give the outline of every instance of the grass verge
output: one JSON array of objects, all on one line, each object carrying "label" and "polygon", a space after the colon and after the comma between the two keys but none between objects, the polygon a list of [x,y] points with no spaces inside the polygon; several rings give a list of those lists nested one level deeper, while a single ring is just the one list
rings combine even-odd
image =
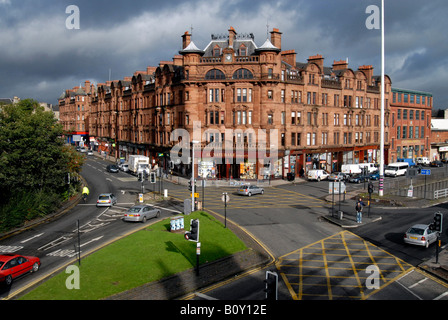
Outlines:
[{"label": "grass verge", "polygon": [[[66,281],[70,281],[70,274],[62,272],[54,276],[21,298],[23,300],[97,300],[147,283],[152,282],[194,267],[196,263],[196,242],[186,241],[183,235],[169,232],[170,220],[165,219],[122,239],[121,239],[86,257],[81,261],[79,282],[81,288],[69,290],[66,285]],[[218,259],[247,249],[243,242],[220,222],[205,212],[199,211],[185,217],[185,226],[189,225],[189,218],[198,218],[200,222],[200,237],[201,247],[200,264],[213,261]]]}]

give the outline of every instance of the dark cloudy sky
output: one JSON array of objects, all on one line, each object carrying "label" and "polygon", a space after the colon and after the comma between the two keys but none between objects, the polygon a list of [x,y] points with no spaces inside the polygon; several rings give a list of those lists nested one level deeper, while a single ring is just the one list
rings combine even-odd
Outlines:
[{"label": "dark cloudy sky", "polygon": [[[227,33],[231,25],[240,33],[254,33],[256,45],[261,46],[266,39],[267,29],[278,28],[282,33],[282,50],[296,49],[297,60],[305,62],[310,55],[320,54],[324,57],[326,66],[331,66],[334,60],[349,59],[350,68],[356,69],[361,65],[374,65],[376,75],[381,73],[380,49],[381,35],[380,30],[367,30],[365,23],[367,18],[366,9],[369,5],[381,6],[381,0],[164,0],[132,0],[0,0],[0,98],[33,98],[40,101],[56,104],[61,93],[88,80],[98,83],[108,81],[110,69],[112,79],[121,79],[149,66],[157,66],[160,60],[170,60],[181,48],[181,34],[193,28],[193,41],[200,48],[204,49],[210,41],[211,34]],[[392,79],[393,87],[431,92],[434,96],[434,108],[448,108],[448,18],[448,0],[385,0],[386,72]],[[66,29],[66,21],[70,14],[65,13],[68,5],[76,5],[80,11],[80,29]]]}]

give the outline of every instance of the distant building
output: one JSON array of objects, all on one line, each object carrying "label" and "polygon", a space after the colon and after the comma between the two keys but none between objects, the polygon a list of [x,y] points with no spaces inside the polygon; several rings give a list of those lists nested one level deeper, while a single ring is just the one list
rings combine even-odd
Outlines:
[{"label": "distant building", "polygon": [[433,100],[432,94],[430,93],[412,90],[392,88],[392,100],[390,104],[391,122],[390,160],[393,162],[400,158],[409,158],[414,159],[419,156],[430,157],[431,141],[431,119]]},{"label": "distant building", "polygon": [[432,119],[431,122],[431,139],[430,137],[431,145],[431,160],[448,160],[448,110],[439,110],[443,117],[443,118]]},{"label": "distant building", "polygon": [[82,144],[82,145],[90,143],[89,129],[89,120],[92,95],[97,93],[96,92],[95,86],[88,81],[85,81],[84,86],[74,87],[73,89],[65,90],[59,98],[59,120],[63,127],[65,137],[67,143]]}]

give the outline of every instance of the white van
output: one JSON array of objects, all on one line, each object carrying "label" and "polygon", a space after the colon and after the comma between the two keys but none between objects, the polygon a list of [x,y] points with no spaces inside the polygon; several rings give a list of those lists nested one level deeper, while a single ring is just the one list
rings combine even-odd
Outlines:
[{"label": "white van", "polygon": [[430,160],[426,157],[417,157],[416,159],[416,163],[420,165],[429,166],[430,164]]},{"label": "white van", "polygon": [[359,164],[343,164],[341,167],[341,172],[345,174],[351,174],[349,175],[358,174],[362,172],[362,171]]},{"label": "white van", "polygon": [[389,176],[396,177],[401,175],[405,175],[409,167],[409,163],[405,162],[397,162],[393,163],[390,163],[385,169],[384,174],[385,176]]},{"label": "white van", "polygon": [[329,175],[329,173],[324,170],[320,169],[315,169],[317,170],[309,170],[307,173],[307,179],[310,180],[314,180],[319,181],[323,180],[328,179]]},{"label": "white van", "polygon": [[359,166],[361,169],[362,171],[362,168],[367,167],[368,169],[368,173],[372,173],[378,171],[378,169],[375,165],[374,163],[360,163]]}]

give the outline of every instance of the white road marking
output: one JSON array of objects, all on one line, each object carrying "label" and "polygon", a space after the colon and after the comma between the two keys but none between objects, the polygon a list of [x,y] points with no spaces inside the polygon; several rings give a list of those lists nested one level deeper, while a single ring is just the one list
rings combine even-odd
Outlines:
[{"label": "white road marking", "polygon": [[29,241],[38,237],[42,236],[44,233],[41,233],[25,240],[24,240],[19,243],[25,243]]}]

